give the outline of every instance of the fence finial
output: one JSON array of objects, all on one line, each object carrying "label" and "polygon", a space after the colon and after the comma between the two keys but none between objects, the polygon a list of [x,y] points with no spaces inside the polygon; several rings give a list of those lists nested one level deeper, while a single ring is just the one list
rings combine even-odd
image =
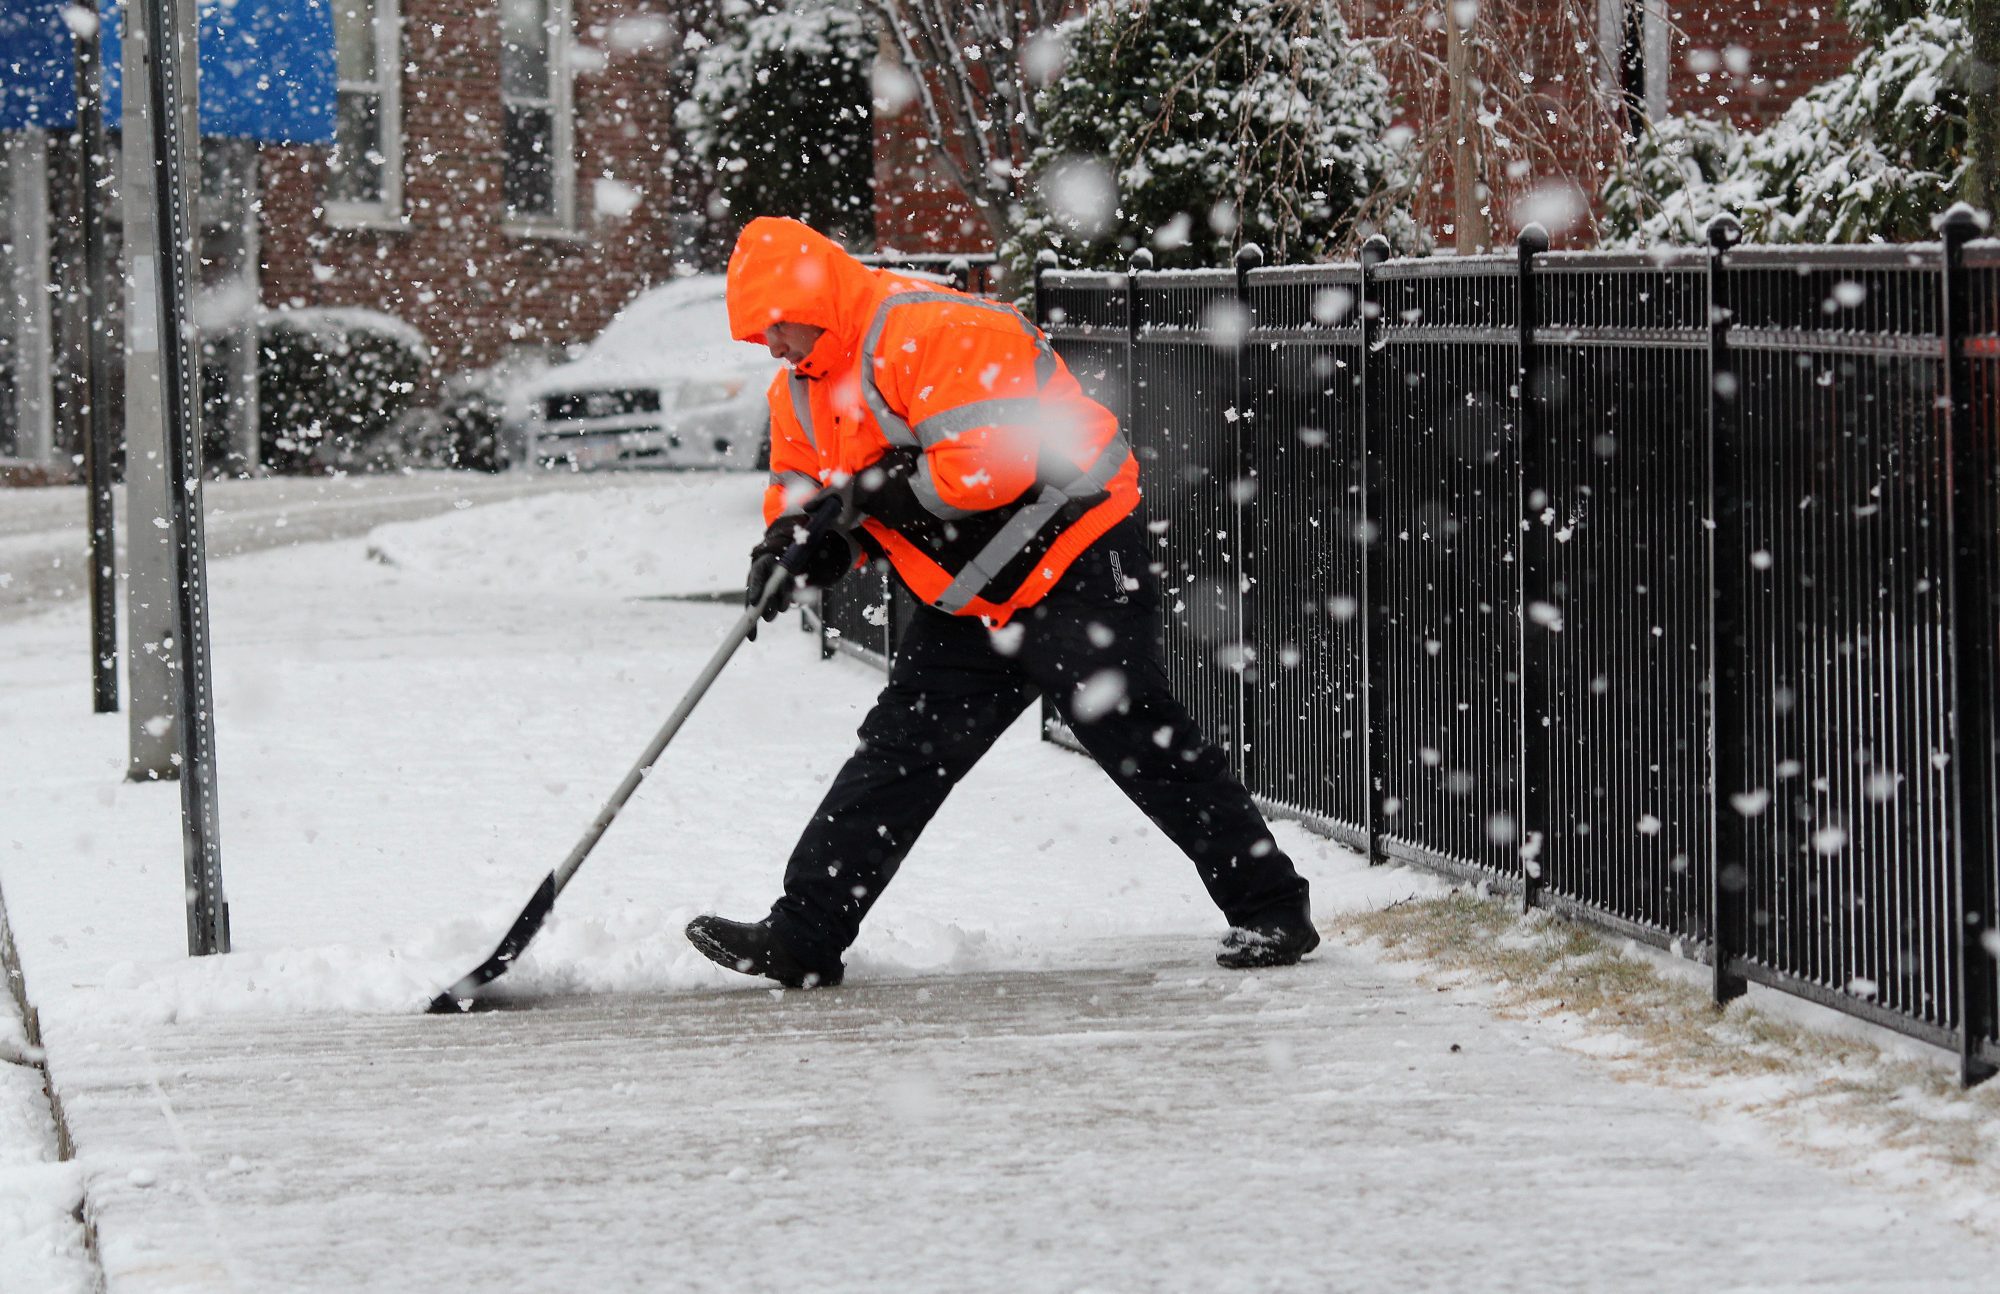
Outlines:
[{"label": "fence finial", "polygon": [[1262,247],[1255,243],[1245,243],[1236,251],[1234,259],[1236,268],[1240,272],[1261,267],[1266,261]]},{"label": "fence finial", "polygon": [[1038,270],[1058,268],[1059,260],[1056,252],[1050,248],[1043,248],[1036,254],[1035,263]]},{"label": "fence finial", "polygon": [[1742,242],[1743,230],[1740,222],[1735,216],[1722,212],[1711,219],[1705,229],[1706,240],[1710,246],[1720,251],[1725,251]]},{"label": "fence finial", "polygon": [[1518,234],[1517,243],[1520,252],[1525,255],[1539,255],[1547,252],[1550,247],[1550,235],[1545,226],[1538,222],[1531,222],[1523,227]]},{"label": "fence finial", "polygon": [[1933,218],[1932,227],[1942,233],[1947,227],[1970,225],[1971,229],[1966,236],[1971,237],[1990,229],[1990,217],[1967,202],[1958,202],[1940,215]]},{"label": "fence finial", "polygon": [[1360,258],[1363,263],[1371,266],[1390,259],[1393,253],[1392,246],[1384,235],[1378,233],[1367,239],[1360,249]]},{"label": "fence finial", "polygon": [[1142,246],[1134,251],[1130,259],[1130,271],[1134,273],[1150,271],[1154,265],[1154,258],[1150,249]]}]

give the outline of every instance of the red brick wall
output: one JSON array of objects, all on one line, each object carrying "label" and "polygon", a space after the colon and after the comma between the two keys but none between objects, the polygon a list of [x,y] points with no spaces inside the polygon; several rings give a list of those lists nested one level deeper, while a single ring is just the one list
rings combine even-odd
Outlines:
[{"label": "red brick wall", "polygon": [[[1551,111],[1566,124],[1601,118],[1590,107],[1599,77],[1595,5],[1562,4],[1554,0],[1523,0],[1519,14],[1492,7],[1483,15],[1482,36],[1503,57],[1482,54],[1478,73],[1520,85],[1519,97],[1537,116],[1538,137],[1553,147],[1524,147],[1524,132],[1510,119],[1497,133],[1511,140],[1511,148],[1488,148],[1482,171],[1491,190],[1483,207],[1491,242],[1509,243],[1518,226],[1517,206],[1534,193],[1573,190],[1589,196],[1598,190],[1612,141],[1569,132],[1552,134],[1542,124]],[[1418,59],[1399,49],[1385,49],[1377,56],[1398,107],[1397,122],[1433,145],[1421,157],[1415,207],[1418,222],[1431,232],[1439,247],[1450,248],[1456,240],[1454,174],[1446,122],[1449,112],[1450,82],[1436,71],[1448,58],[1446,34],[1440,24],[1426,34]],[[1442,14],[1442,4],[1414,3],[1409,0],[1342,0],[1350,31],[1358,39],[1383,39],[1410,31],[1409,12]],[[1589,237],[1587,221],[1571,236],[1555,229],[1557,245]]]},{"label": "red brick wall", "polygon": [[1671,112],[1715,116],[1726,114],[1739,125],[1760,125],[1775,119],[1801,94],[1846,70],[1859,48],[1830,0],[1669,0],[1669,18],[1676,31],[1669,103]]},{"label": "red brick wall", "polygon": [[[361,306],[391,313],[423,330],[435,348],[440,374],[490,363],[514,345],[549,346],[589,339],[632,296],[670,273],[667,175],[674,99],[669,90],[682,9],[676,0],[573,0],[575,45],[604,53],[602,71],[575,71],[576,218],[574,235],[538,238],[508,231],[502,224],[497,0],[403,0],[403,229],[336,227],[324,215],[325,149],[277,146],[264,151],[262,298],[268,306]],[[668,37],[650,48],[619,48],[610,41],[611,23],[635,15],[667,20]],[[592,182],[611,177],[641,192],[641,201],[622,221],[597,215]]]},{"label": "red brick wall", "polygon": [[878,249],[917,253],[940,252],[984,252],[993,250],[987,229],[957,186],[951,183],[942,167],[929,160],[935,149],[926,138],[919,111],[913,105],[894,117],[878,112],[874,120],[876,195],[875,228]]}]

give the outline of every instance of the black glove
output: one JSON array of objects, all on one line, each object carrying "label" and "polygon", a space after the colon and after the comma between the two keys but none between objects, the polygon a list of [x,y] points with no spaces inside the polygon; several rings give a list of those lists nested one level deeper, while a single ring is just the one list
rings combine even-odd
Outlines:
[{"label": "black glove", "polygon": [[[807,555],[804,567],[794,579],[784,581],[763,609],[762,618],[768,622],[792,605],[797,587],[825,588],[837,582],[852,567],[857,554],[851,539],[836,528],[821,535]],[[746,584],[745,607],[755,607],[772,575],[780,569],[780,560],[800,535],[805,521],[799,514],[785,514],[772,523],[762,540],[751,550],[751,564]]]}]

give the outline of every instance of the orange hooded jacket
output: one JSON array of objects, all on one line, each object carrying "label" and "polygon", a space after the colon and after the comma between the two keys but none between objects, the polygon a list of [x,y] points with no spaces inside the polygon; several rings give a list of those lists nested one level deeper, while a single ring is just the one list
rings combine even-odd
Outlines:
[{"label": "orange hooded jacket", "polygon": [[1137,465],[1110,411],[1089,398],[1042,334],[1011,307],[924,281],[864,266],[830,240],[796,220],[764,217],[750,221],[739,237],[727,269],[727,304],[733,337],[761,345],[767,325],[781,320],[825,329],[808,357],[774,379],[769,392],[772,430],[771,477],[764,504],[766,524],[797,510],[823,486],[844,484],[896,448],[921,454],[893,501],[871,509],[861,526],[919,599],[949,613],[987,617],[997,626],[1040,599],[1088,545],[1137,507]]}]

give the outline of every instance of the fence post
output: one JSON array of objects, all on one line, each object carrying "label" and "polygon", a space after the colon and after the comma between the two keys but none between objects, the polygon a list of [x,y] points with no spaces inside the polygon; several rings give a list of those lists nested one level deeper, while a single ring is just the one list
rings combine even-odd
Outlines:
[{"label": "fence post", "polygon": [[1136,376],[1141,323],[1138,305],[1138,278],[1140,274],[1151,271],[1155,262],[1149,248],[1141,247],[1133,252],[1128,265],[1126,306],[1127,322],[1125,377],[1125,416],[1128,422],[1136,416],[1139,381]]},{"label": "fence post", "polygon": [[1256,484],[1253,412],[1257,402],[1249,381],[1248,335],[1255,322],[1248,289],[1248,273],[1263,264],[1264,255],[1257,243],[1244,243],[1234,255],[1235,313],[1231,351],[1235,373],[1233,445],[1234,480],[1228,483],[1230,506],[1230,534],[1236,545],[1237,588],[1235,606],[1237,618],[1236,691],[1236,773],[1245,786],[1255,788],[1253,759],[1262,743],[1252,719],[1253,683],[1261,670],[1251,626],[1251,590],[1255,584],[1258,547],[1247,528],[1246,497]]},{"label": "fence post", "polygon": [[1709,897],[1713,996],[1718,1006],[1746,993],[1747,983],[1734,964],[1747,949],[1749,925],[1746,817],[1733,798],[1750,792],[1744,740],[1735,726],[1746,722],[1742,614],[1748,556],[1745,550],[1746,517],[1737,416],[1739,385],[1727,339],[1734,320],[1727,252],[1741,241],[1741,225],[1727,214],[1710,221],[1707,231],[1708,324],[1709,328],[1708,459],[1709,678],[1708,699],[1710,773],[1708,790],[1712,853]]},{"label": "fence post", "polygon": [[1980,232],[1981,220],[1969,205],[1957,204],[1941,218],[1946,390],[1945,454],[1952,480],[1946,533],[1952,556],[1950,604],[1953,670],[1950,764],[1949,832],[1956,854],[1960,923],[1957,931],[1961,1082],[1967,1086],[1996,1076],[1996,1066],[1982,1054],[1982,1042],[1994,1034],[1996,963],[1984,942],[1994,928],[1992,871],[1996,847],[1994,780],[1996,761],[1992,679],[1996,625],[1993,548],[1995,536],[1995,460],[1991,438],[1971,426],[1971,370],[1965,342],[1970,326],[1970,286],[1964,264],[1964,244]]},{"label": "fence post", "polygon": [[[1034,326],[1046,333],[1049,324],[1043,279],[1046,272],[1058,267],[1058,256],[1052,249],[1044,248],[1037,253],[1031,280],[1031,298]],[[1039,702],[1039,733],[1043,741],[1054,741],[1053,731],[1060,718],[1052,698],[1044,693]],[[1127,439],[1130,440],[1130,428],[1126,427]],[[1129,411],[1125,416],[1129,422]]]},{"label": "fence post", "polygon": [[1550,708],[1547,703],[1551,627],[1532,621],[1528,610],[1538,604],[1553,604],[1549,578],[1551,528],[1537,519],[1549,503],[1545,432],[1540,405],[1541,373],[1535,340],[1539,311],[1539,292],[1534,270],[1535,257],[1549,251],[1549,235],[1542,225],[1532,222],[1520,231],[1517,242],[1519,362],[1517,372],[1518,430],[1516,511],[1521,520],[1520,555],[1517,570],[1520,587],[1516,616],[1520,665],[1520,786],[1517,831],[1522,869],[1524,911],[1537,906],[1542,888],[1543,856],[1549,836]]},{"label": "fence post", "polygon": [[1390,257],[1391,249],[1385,237],[1376,234],[1361,247],[1359,262],[1362,354],[1360,390],[1363,449],[1363,517],[1354,536],[1365,545],[1359,613],[1363,618],[1362,637],[1366,739],[1365,774],[1368,787],[1367,852],[1371,865],[1386,861],[1381,841],[1385,817],[1386,728],[1382,708],[1387,606],[1380,605],[1386,586],[1382,474],[1384,429],[1379,405],[1382,377],[1377,351],[1382,308],[1374,269]]}]

